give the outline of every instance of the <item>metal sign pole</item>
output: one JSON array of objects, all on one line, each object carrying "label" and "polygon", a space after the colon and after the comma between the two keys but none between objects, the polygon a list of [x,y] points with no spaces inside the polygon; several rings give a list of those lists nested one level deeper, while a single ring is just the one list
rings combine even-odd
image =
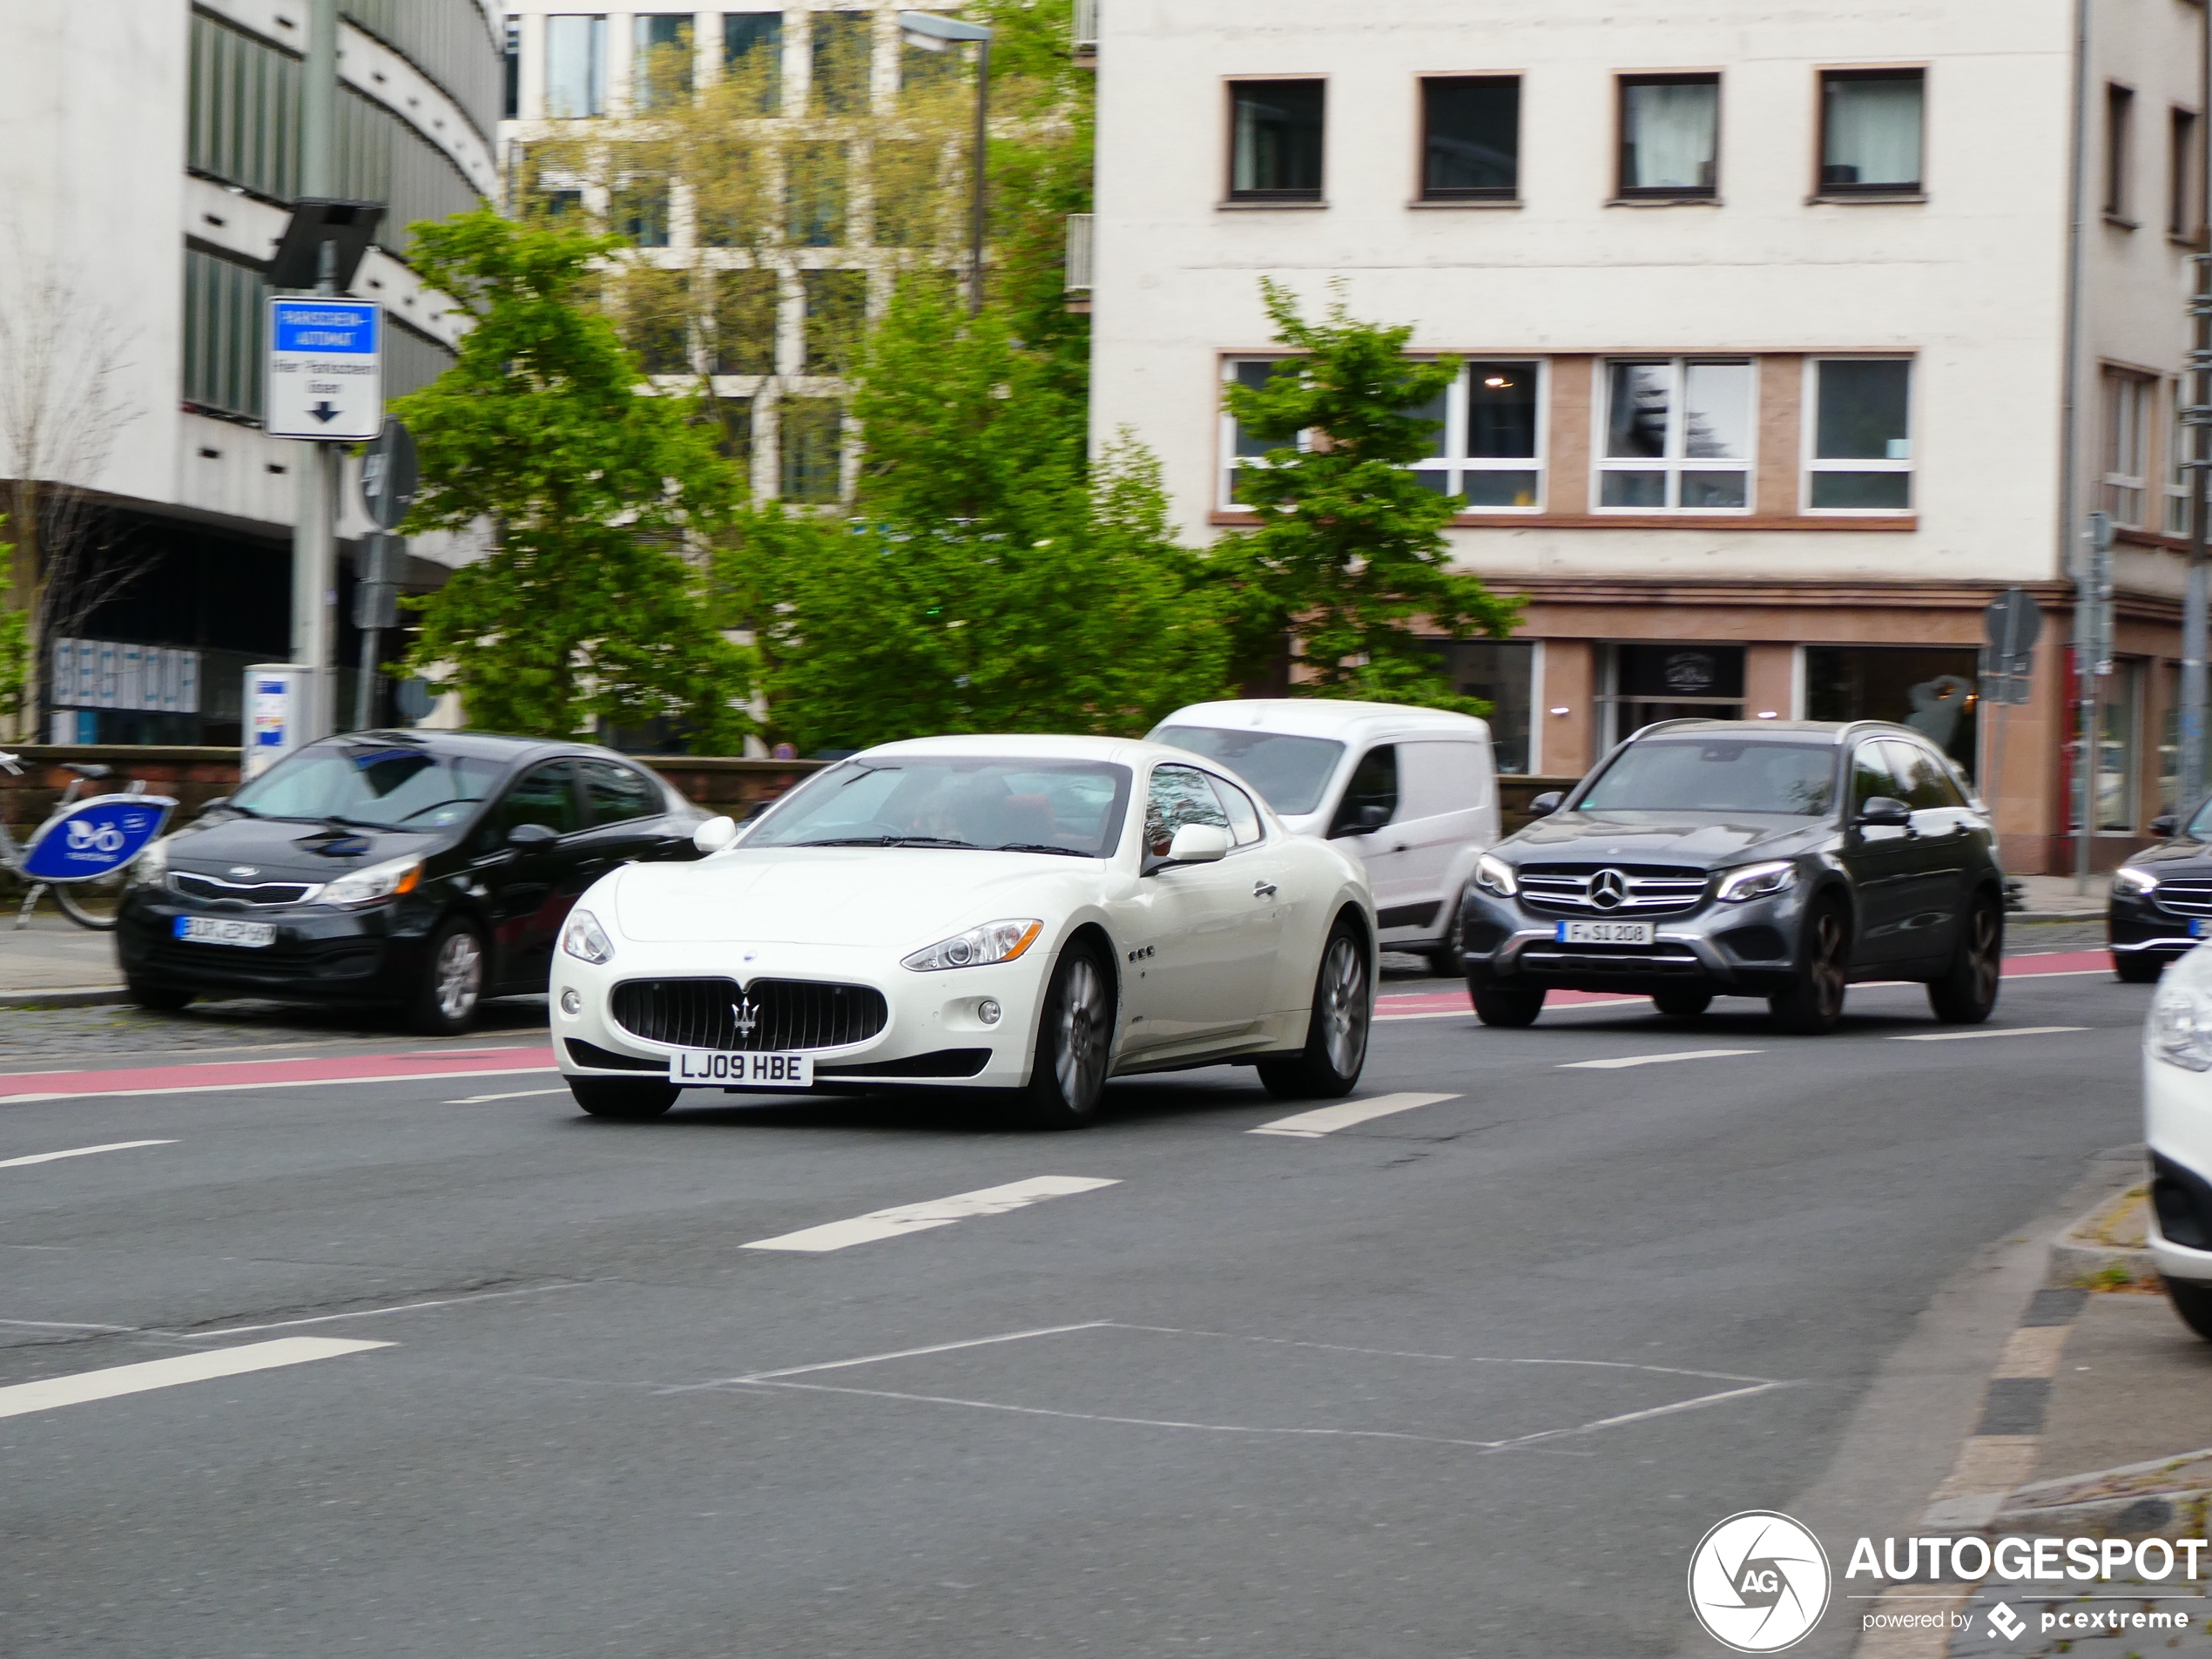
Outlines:
[{"label": "metal sign pole", "polygon": [[[333,711],[331,590],[335,553],[336,457],[327,443],[302,442],[297,461],[300,479],[292,572],[292,654],[293,662],[309,670],[300,728],[310,739],[330,731]],[[338,0],[309,0],[306,62],[301,80],[300,194],[306,197],[327,197],[334,193],[338,38]],[[329,266],[318,271],[317,293],[335,293]]]}]

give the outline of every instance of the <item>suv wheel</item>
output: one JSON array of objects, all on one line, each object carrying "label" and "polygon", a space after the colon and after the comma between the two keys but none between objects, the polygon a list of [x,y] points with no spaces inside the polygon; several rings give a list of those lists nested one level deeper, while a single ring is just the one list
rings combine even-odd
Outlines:
[{"label": "suv wheel", "polygon": [[2112,956],[2119,981],[2134,984],[2150,984],[2159,980],[2164,963],[2162,958],[2150,952],[2140,951],[2123,953],[2114,951]]},{"label": "suv wheel", "polygon": [[1468,977],[1471,1001],[1480,1021],[1485,1025],[1501,1027],[1528,1027],[1537,1021],[1545,1001],[1546,991],[1542,986]]},{"label": "suv wheel", "polygon": [[1952,962],[1941,978],[1929,983],[1927,992],[1931,1008],[1937,1019],[1946,1022],[1977,1024],[1986,1020],[1997,1000],[2001,973],[2002,934],[2001,914],[1995,896],[1985,894],[1973,898]]},{"label": "suv wheel", "polygon": [[2212,1285],[2168,1278],[2161,1280],[2175,1313],[2197,1336],[2212,1341]]},{"label": "suv wheel", "polygon": [[1677,1018],[1693,1018],[1705,1014],[1715,997],[1710,991],[1684,989],[1656,993],[1652,999],[1658,1012],[1664,1015]]},{"label": "suv wheel", "polygon": [[1427,959],[1433,975],[1447,979],[1461,977],[1466,970],[1462,945],[1464,894],[1454,897],[1451,902],[1445,931],[1437,946],[1429,953]]},{"label": "suv wheel", "polygon": [[1848,965],[1848,927],[1844,907],[1832,898],[1816,900],[1804,919],[1797,977],[1788,990],[1769,997],[1770,1016],[1777,1028],[1793,1034],[1815,1035],[1831,1031],[1840,1021],[1844,998]]}]

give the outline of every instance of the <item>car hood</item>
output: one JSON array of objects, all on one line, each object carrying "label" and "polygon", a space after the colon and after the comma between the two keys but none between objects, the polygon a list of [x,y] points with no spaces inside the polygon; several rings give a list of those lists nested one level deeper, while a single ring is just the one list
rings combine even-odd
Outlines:
[{"label": "car hood", "polygon": [[1496,849],[1517,864],[1540,861],[1588,862],[1655,862],[1714,869],[1740,863],[1750,858],[1790,856],[1817,844],[1831,829],[1825,820],[1746,813],[1732,817],[1674,812],[1573,811],[1558,813],[1523,828]]},{"label": "car hood", "polygon": [[[167,853],[172,870],[212,874],[227,880],[324,882],[359,867],[410,854],[423,855],[437,847],[444,838],[435,833],[368,831],[307,822],[236,817],[197,822],[170,837]],[[251,876],[237,873],[242,867],[254,872]]]},{"label": "car hood", "polygon": [[2152,846],[2129,855],[2125,862],[2131,867],[2152,868],[2162,877],[2190,873],[2212,873],[2212,846],[2195,840],[2178,840]]},{"label": "car hood", "polygon": [[612,908],[620,934],[640,942],[740,942],[871,945],[910,951],[988,921],[1033,917],[1051,924],[1072,905],[1094,898],[1114,867],[1102,860],[950,849],[740,847],[698,862],[628,866],[617,875]]}]

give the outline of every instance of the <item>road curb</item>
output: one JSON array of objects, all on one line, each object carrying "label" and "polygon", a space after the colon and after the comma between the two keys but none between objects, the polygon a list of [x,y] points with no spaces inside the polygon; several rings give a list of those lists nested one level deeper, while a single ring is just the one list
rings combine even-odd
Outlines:
[{"label": "road curb", "polygon": [[0,1008],[68,1008],[120,1004],[130,1001],[130,994],[125,987],[62,987],[42,989],[0,992]]},{"label": "road curb", "polygon": [[2101,1235],[2131,1204],[2146,1201],[2145,1188],[2139,1185],[2115,1197],[2107,1197],[2052,1238],[2045,1283],[2048,1287],[2117,1291],[2132,1285],[2157,1289],[2161,1282],[2153,1253],[2145,1246],[2113,1244]]}]

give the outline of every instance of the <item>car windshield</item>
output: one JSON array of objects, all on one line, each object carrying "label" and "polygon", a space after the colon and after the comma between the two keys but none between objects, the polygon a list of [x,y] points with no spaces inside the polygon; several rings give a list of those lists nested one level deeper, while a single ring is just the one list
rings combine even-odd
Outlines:
[{"label": "car windshield", "polygon": [[917,846],[1029,852],[1103,859],[1112,856],[1119,840],[1131,786],[1131,769],[1118,765],[1071,760],[918,755],[855,758],[817,775],[758,821],[742,840],[746,847],[835,845]]},{"label": "car windshield", "polygon": [[1828,813],[1834,802],[1838,750],[1833,745],[1758,741],[1670,740],[1636,741],[1621,752],[1576,804],[1578,810],[1768,813],[1814,817]]},{"label": "car windshield", "polygon": [[1190,726],[1164,726],[1152,732],[1149,740],[1184,749],[1224,765],[1251,784],[1278,813],[1295,816],[1315,811],[1345,747],[1338,741],[1253,731]]},{"label": "car windshield", "polygon": [[435,829],[460,822],[474,813],[505,769],[502,762],[484,758],[435,753],[416,746],[386,744],[316,745],[295,752],[232,796],[231,804],[253,814],[272,818],[331,820],[379,828]]}]

